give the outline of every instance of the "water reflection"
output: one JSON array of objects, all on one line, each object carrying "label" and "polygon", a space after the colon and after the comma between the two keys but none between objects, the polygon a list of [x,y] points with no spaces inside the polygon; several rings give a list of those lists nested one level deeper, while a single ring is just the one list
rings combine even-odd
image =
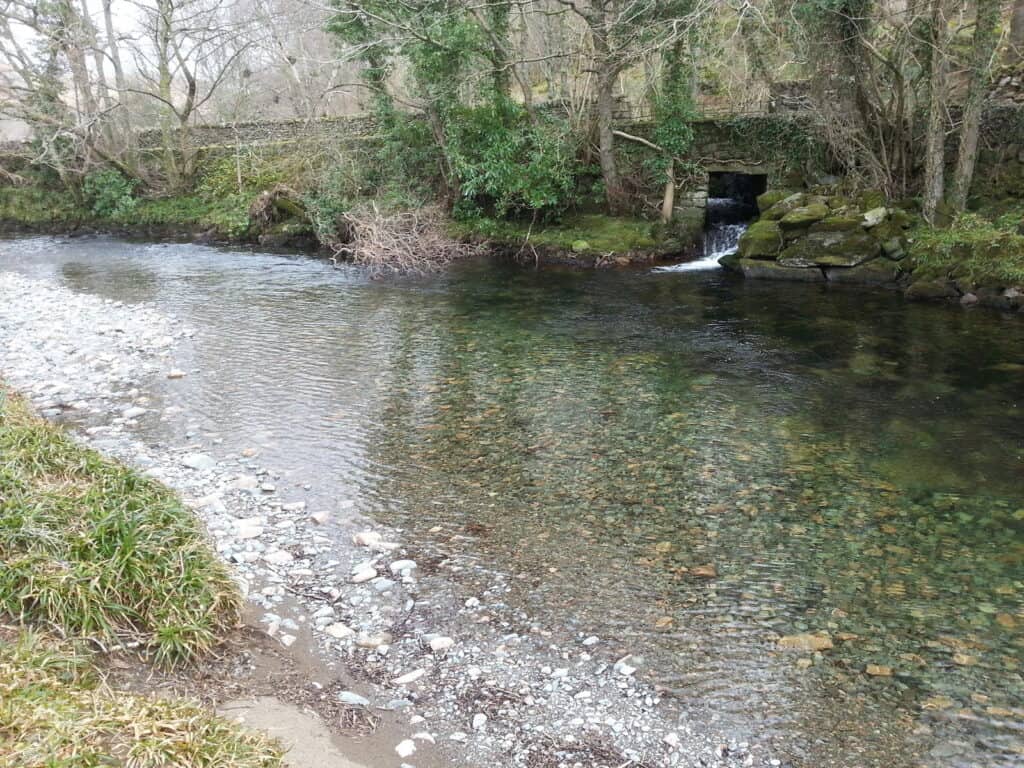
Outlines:
[{"label": "water reflection", "polygon": [[[745,284],[720,274],[657,275],[527,272],[490,264],[469,265],[442,279],[378,282],[313,261],[185,246],[138,246],[97,239],[61,245],[43,239],[0,244],[0,263],[114,299],[152,302],[199,330],[186,364],[198,373],[167,387],[166,397],[187,407],[186,417],[151,427],[157,440],[191,428],[219,434],[232,449],[261,444],[268,461],[315,485],[322,504],[344,500],[480,567],[513,574],[510,601],[545,623],[617,638],[623,649],[645,657],[644,670],[686,703],[687,713],[754,738],[777,738],[796,765],[1014,765],[1022,759],[1024,604],[1024,322],[991,313],[906,304],[894,295],[831,291],[820,286]],[[836,647],[819,655],[779,651],[778,636],[828,630]]]}]

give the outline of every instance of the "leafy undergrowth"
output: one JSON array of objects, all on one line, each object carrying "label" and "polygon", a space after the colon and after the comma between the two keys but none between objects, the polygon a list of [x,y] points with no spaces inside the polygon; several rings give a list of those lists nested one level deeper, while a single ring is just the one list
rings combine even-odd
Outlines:
[{"label": "leafy undergrowth", "polygon": [[7,221],[23,225],[34,226],[68,223],[88,219],[89,213],[77,205],[70,194],[35,185],[26,185],[20,186],[9,185],[0,187],[0,221]]},{"label": "leafy undergrowth", "polygon": [[132,224],[145,227],[190,228],[201,230],[213,229],[223,236],[237,238],[245,236],[250,228],[248,209],[252,198],[237,193],[214,199],[198,195],[187,195],[139,200],[129,218],[118,222],[124,225]]},{"label": "leafy undergrowth", "polygon": [[970,213],[959,215],[950,227],[943,229],[920,227],[913,231],[909,252],[914,275],[926,279],[949,278],[982,286],[996,286],[1003,287],[1024,285],[1024,234],[1019,233],[1018,228],[1024,220],[1024,209],[1001,210],[990,219],[981,213]]},{"label": "leafy undergrowth", "polygon": [[279,768],[282,753],[276,744],[264,737],[245,730],[196,705],[180,701],[145,697],[111,690],[101,682],[88,657],[66,642],[58,642],[27,631],[11,641],[0,640],[0,740],[3,744],[0,765],[15,768],[43,766],[131,766],[135,768]]},{"label": "leafy undergrowth", "polygon": [[551,247],[573,252],[594,254],[623,253],[657,248],[658,242],[654,235],[652,222],[640,219],[613,217],[595,214],[586,214],[566,218],[558,224],[538,224],[531,227],[528,222],[513,222],[491,219],[477,219],[457,223],[456,228],[460,234],[474,234],[497,242],[519,245],[527,241],[532,245]]},{"label": "leafy undergrowth", "polygon": [[0,563],[0,611],[24,623],[56,629],[60,635],[87,638],[101,645],[134,645],[163,665],[192,660],[214,646],[238,622],[241,597],[228,572],[210,548],[198,522],[170,490],[72,441],[62,430],[36,417],[22,400],[0,388]]}]

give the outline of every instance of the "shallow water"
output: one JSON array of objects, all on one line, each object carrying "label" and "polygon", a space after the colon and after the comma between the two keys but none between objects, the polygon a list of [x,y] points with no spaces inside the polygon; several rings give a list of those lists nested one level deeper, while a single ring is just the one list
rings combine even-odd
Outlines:
[{"label": "shallow water", "polygon": [[[643,659],[642,669],[679,699],[689,717],[776,742],[796,766],[1022,765],[1024,752],[1024,317],[909,303],[889,294],[833,291],[821,286],[745,283],[718,271],[676,273],[527,271],[500,264],[474,263],[432,279],[370,280],[361,272],[309,259],[189,246],[39,238],[0,242],[0,268],[51,278],[73,289],[131,302],[147,301],[199,331],[181,367],[194,372],[181,381],[153,383],[155,393],[171,388],[190,408],[184,416],[148,426],[151,439],[180,439],[186,431],[224,438],[224,451],[260,445],[266,462],[313,486],[322,504],[345,504],[487,568],[514,575],[511,601],[541,623],[618,638]],[[828,629],[836,646],[822,655],[778,650],[778,636]],[[892,677],[864,674],[868,664],[892,668]]]}]

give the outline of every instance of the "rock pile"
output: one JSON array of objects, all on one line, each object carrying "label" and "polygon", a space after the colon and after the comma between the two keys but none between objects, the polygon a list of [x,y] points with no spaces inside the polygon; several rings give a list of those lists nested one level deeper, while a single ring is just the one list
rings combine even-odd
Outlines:
[{"label": "rock pile", "polygon": [[913,215],[899,208],[886,206],[884,197],[878,193],[865,193],[855,200],[838,195],[823,195],[781,190],[769,190],[757,198],[761,217],[742,235],[737,253],[724,262],[726,266],[739,271],[746,277],[756,279],[782,279],[815,282],[857,283],[871,285],[896,284],[901,276],[900,263],[906,255],[906,232],[914,223]]}]

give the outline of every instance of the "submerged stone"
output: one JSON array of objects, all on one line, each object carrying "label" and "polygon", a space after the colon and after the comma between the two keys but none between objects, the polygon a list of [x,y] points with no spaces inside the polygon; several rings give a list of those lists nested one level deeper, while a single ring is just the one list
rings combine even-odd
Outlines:
[{"label": "submerged stone", "polygon": [[840,284],[883,285],[896,282],[901,274],[900,267],[889,260],[876,259],[852,268],[844,267],[828,267],[825,271],[828,281]]},{"label": "submerged stone", "polygon": [[817,634],[806,633],[794,635],[783,636],[778,642],[779,647],[788,650],[796,650],[810,652],[829,650],[834,647],[831,637],[827,632],[815,633]]}]

